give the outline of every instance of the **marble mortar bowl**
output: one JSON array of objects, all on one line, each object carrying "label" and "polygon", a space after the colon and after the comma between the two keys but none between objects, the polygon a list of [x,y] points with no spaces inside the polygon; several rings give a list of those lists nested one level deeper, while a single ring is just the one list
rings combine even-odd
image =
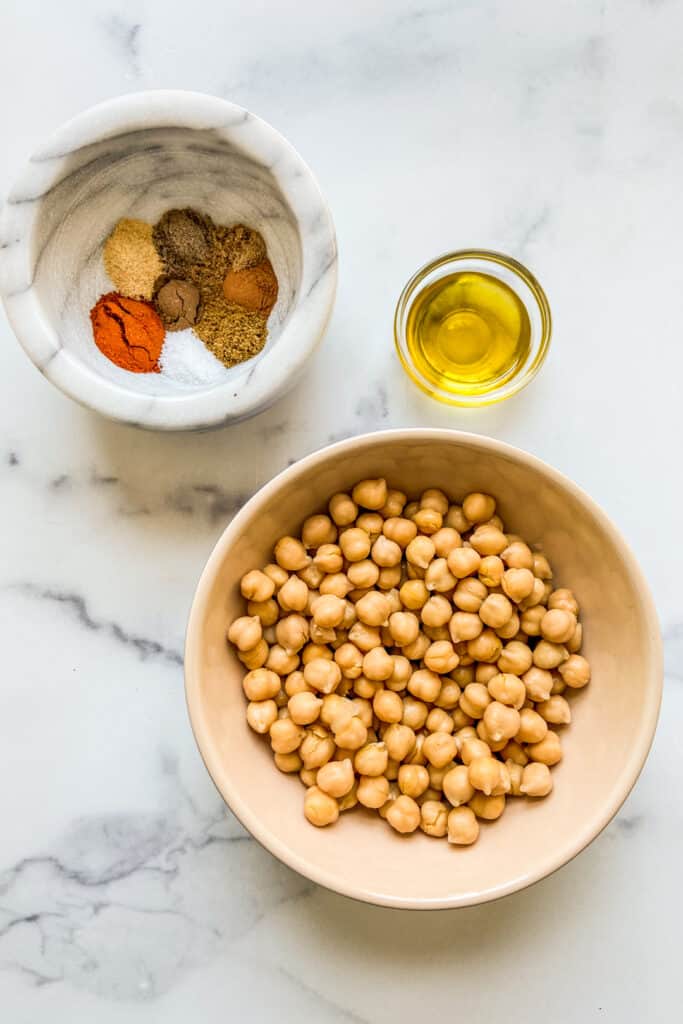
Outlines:
[{"label": "marble mortar bowl", "polygon": [[[335,233],[329,210],[310,171],[293,147],[273,128],[244,109],[219,98],[184,91],[152,91],[118,97],[86,111],[65,124],[33,156],[6,201],[0,225],[0,289],[11,325],[28,355],[46,377],[69,396],[111,418],[154,429],[200,429],[240,420],[264,409],[293,385],[326,329],[335,296],[337,267]],[[279,282],[279,298],[270,318],[268,343],[258,357],[230,369],[222,383],[208,387],[187,387],[157,374],[133,374],[118,368],[99,352],[92,339],[89,311],[100,295],[113,289],[103,267],[102,248],[108,235],[121,216],[154,222],[167,208],[193,206],[223,224],[244,223],[262,233]]]},{"label": "marble mortar bowl", "polygon": [[[415,429],[380,432],[348,440],[309,455],[266,484],[231,521],[211,555],[199,581],[188,624],[185,665],[188,708],[197,743],[214,782],[237,818],[271,853],[308,878],[342,894],[381,905],[413,909],[460,907],[495,899],[525,887],[555,871],[588,845],[610,821],[631,790],[645,761],[654,734],[662,691],[661,641],[653,601],[633,554],[605,514],[575,483],[529,454],[486,437],[443,430]],[[283,775],[275,768],[269,744],[250,730],[245,719],[246,702],[240,685],[245,670],[226,643],[226,626],[245,611],[238,584],[245,571],[271,561],[274,542],[282,535],[297,533],[305,516],[324,509],[331,494],[348,490],[360,478],[381,476],[413,497],[429,486],[442,487],[455,500],[476,489],[494,494],[507,529],[544,548],[555,571],[555,585],[572,587],[579,600],[585,640],[583,651],[593,666],[590,685],[571,694],[573,722],[561,728],[564,758],[553,770],[554,791],[544,800],[510,799],[500,821],[482,824],[480,838],[472,847],[455,847],[419,832],[403,838],[376,814],[359,807],[342,814],[334,826],[317,830],[305,820],[302,808],[304,790],[297,776]]]}]

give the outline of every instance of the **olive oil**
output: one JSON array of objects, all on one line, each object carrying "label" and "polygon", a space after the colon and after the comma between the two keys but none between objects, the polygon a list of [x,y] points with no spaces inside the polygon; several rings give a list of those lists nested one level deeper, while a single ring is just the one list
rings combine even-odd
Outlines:
[{"label": "olive oil", "polygon": [[425,380],[439,390],[462,395],[482,395],[507,383],[522,369],[529,353],[531,338],[531,326],[527,309],[513,289],[496,277],[476,271],[463,271],[450,274],[426,286],[416,295],[408,312],[405,328],[406,344],[415,367]]}]

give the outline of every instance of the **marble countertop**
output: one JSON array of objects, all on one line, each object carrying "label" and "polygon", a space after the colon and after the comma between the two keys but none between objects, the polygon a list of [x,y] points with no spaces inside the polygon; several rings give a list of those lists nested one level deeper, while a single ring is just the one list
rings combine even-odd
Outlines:
[{"label": "marble countertop", "polygon": [[[536,0],[325,5],[197,1],[189,11],[179,4],[67,0],[55,6],[28,0],[2,9],[3,144],[0,189],[4,195],[27,154],[67,116],[110,95],[150,87],[186,87],[226,96],[263,116],[287,135],[315,171],[335,216],[340,248],[340,287],[329,333],[306,376],[290,396],[250,422],[207,435],[158,435],[111,424],[71,403],[41,378],[0,321],[0,514],[2,518],[0,589],[4,665],[0,701],[0,997],[7,1024],[96,1020],[98,1024],[244,1020],[416,1021],[421,1014],[514,1022],[666,1021],[678,1013],[683,817],[679,753],[683,716],[683,640],[680,463],[683,294],[679,243],[683,228],[683,69],[680,59],[683,7],[674,0],[539,4]],[[667,679],[656,744],[637,787],[610,828],[570,865],[530,890],[479,909],[412,915],[355,904],[303,881],[264,852],[223,809],[196,751],[183,703],[182,650],[186,614],[199,571],[221,529],[249,495],[281,467],[332,439],[403,424],[449,426],[489,434],[530,450],[574,478],[602,504],[631,543],[653,588],[665,638]],[[474,412],[448,410],[420,394],[403,375],[391,348],[391,315],[400,287],[417,266],[441,251],[469,245],[502,249],[528,263],[548,290],[556,327],[548,364],[531,387],[502,406]]]}]

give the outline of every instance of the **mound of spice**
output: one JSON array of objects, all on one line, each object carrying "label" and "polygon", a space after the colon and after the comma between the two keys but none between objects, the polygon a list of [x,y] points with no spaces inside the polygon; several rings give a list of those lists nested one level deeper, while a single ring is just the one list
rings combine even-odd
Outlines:
[{"label": "mound of spice", "polygon": [[156,281],[163,271],[162,261],[153,240],[152,226],[140,220],[123,218],[118,222],[105,244],[103,254],[105,268],[117,291],[130,298],[138,298],[151,299]]},{"label": "mound of spice", "polygon": [[147,301],[132,299],[113,292],[100,297],[90,314],[95,342],[102,353],[119,367],[136,373],[159,372],[159,359],[165,334],[163,325],[153,306]]}]

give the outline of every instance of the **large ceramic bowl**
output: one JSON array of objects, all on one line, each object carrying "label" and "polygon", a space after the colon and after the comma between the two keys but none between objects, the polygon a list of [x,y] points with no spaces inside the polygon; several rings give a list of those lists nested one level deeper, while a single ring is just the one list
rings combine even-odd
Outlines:
[{"label": "large ceramic bowl", "polygon": [[[571,480],[527,453],[484,437],[439,430],[417,429],[382,432],[352,439],[314,453],[281,473],[247,503],[222,535],[201,576],[190,615],[186,649],[186,691],[192,726],[201,752],[213,780],[239,821],[274,855],[313,881],[352,897],[389,906],[424,909],[464,906],[490,900],[523,888],[561,867],[595,838],[615,814],[638,778],[653,737],[661,698],[662,668],[658,623],[648,587],[629,548],[605,514]],[[553,770],[554,792],[543,801],[510,800],[502,819],[484,827],[476,845],[458,848],[420,833],[402,838],[375,814],[357,808],[343,815],[335,826],[320,830],[309,825],[302,814],[303,789],[298,779],[277,772],[268,745],[247,727],[241,684],[244,669],[225,643],[226,624],[243,611],[238,582],[245,570],[268,563],[276,538],[297,531],[305,516],[325,507],[327,497],[360,479],[379,475],[413,495],[430,485],[442,487],[455,499],[474,489],[494,493],[507,528],[544,547],[555,570],[555,582],[573,588],[581,605],[586,654],[592,665],[592,683],[573,697],[573,723],[563,732],[564,761]]]},{"label": "large ceramic bowl", "polygon": [[[336,291],[336,243],[330,212],[310,171],[293,147],[273,128],[244,109],[212,96],[180,91],[151,91],[119,97],[88,110],[62,126],[33,156],[8,197],[0,224],[0,290],[10,322],[26,353],[49,380],[72,398],[114,419],[156,429],[196,429],[236,421],[262,410],[293,385],[325,330]],[[270,317],[268,344],[256,358],[228,370],[222,382],[213,386],[185,386],[158,374],[132,374],[115,366],[94,346],[88,312],[100,295],[113,289],[103,268],[102,249],[106,238],[121,216],[154,221],[169,208],[193,206],[223,224],[244,223],[262,233],[279,282],[279,300]]]}]

